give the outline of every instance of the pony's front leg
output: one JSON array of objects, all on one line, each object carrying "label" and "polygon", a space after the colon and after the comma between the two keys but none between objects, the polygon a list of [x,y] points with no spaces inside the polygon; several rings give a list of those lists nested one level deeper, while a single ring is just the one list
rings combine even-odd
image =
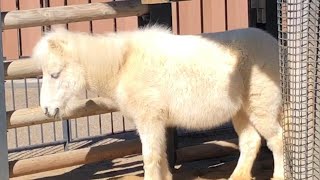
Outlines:
[{"label": "pony's front leg", "polygon": [[136,121],[136,125],[142,144],[142,151],[144,166],[144,180],[171,180],[171,174],[168,170],[167,160],[165,152],[166,148],[165,129],[164,122],[158,119],[143,119]]}]

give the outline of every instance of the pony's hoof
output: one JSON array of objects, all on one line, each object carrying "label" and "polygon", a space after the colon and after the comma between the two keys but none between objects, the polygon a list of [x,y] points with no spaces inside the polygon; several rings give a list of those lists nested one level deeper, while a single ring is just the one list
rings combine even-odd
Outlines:
[{"label": "pony's hoof", "polygon": [[275,177],[271,178],[271,180],[284,180],[286,178],[282,177]]},{"label": "pony's hoof", "polygon": [[172,173],[168,174],[165,176],[165,180],[172,180],[173,178],[172,179],[172,174],[170,174]]},{"label": "pony's hoof", "polygon": [[240,176],[236,175],[232,175],[228,180],[250,180],[255,179],[250,176],[244,176],[238,175]]}]

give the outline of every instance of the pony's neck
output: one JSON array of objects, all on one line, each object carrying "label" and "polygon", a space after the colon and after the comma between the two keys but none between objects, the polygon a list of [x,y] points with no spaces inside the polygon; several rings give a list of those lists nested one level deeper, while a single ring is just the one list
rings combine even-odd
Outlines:
[{"label": "pony's neck", "polygon": [[79,49],[81,56],[80,58],[86,73],[87,89],[92,91],[102,96],[113,99],[112,94],[113,96],[119,78],[119,74],[123,65],[125,61],[127,50],[127,39],[119,35],[113,34],[105,36],[96,36],[91,38],[84,49]]}]

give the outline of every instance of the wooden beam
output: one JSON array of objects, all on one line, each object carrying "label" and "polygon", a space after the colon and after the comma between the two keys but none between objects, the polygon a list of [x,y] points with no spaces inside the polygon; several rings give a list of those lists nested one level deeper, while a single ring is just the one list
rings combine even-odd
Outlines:
[{"label": "wooden beam", "polygon": [[[13,177],[31,174],[51,170],[63,168],[77,165],[93,163],[123,157],[127,155],[137,154],[141,154],[141,144],[140,140],[136,139],[134,140],[129,140],[106,145],[96,146],[97,147],[86,148],[75,150],[49,155],[21,160],[13,161],[9,163],[10,171],[10,177]],[[187,162],[209,158],[218,158],[224,156],[231,155],[239,153],[237,146],[238,139],[230,139],[223,141],[213,141],[198,145],[185,147],[177,149],[177,161],[180,163]]]},{"label": "wooden beam", "polygon": [[137,154],[141,154],[141,145],[140,140],[136,139],[134,140],[127,140],[122,142],[118,142],[110,144],[97,146],[89,148],[86,148],[59,153],[37,157],[19,160],[10,162],[9,165],[10,177],[14,177],[31,174],[57,169],[64,168],[77,165],[86,164],[108,160],[123,157],[127,155]]},{"label": "wooden beam", "polygon": [[[72,106],[73,111],[69,114],[61,118],[64,119],[70,119],[82,117],[107,113],[118,111],[117,107],[115,105],[103,98],[95,98],[91,99],[80,100],[77,102],[75,102],[73,108]],[[40,107],[37,108],[28,108],[11,111],[7,112],[7,122],[8,128],[14,128],[27,126],[32,125],[58,121],[62,119],[55,119],[47,117],[43,112]]]},{"label": "wooden beam", "polygon": [[28,58],[29,59],[25,59],[9,61],[4,62],[4,70],[5,80],[21,79],[25,78],[29,78],[36,77],[40,75],[42,75],[42,71],[40,67],[38,67],[35,61]]},{"label": "wooden beam", "polygon": [[6,12],[1,12],[2,18],[2,25],[3,29],[12,29],[29,27],[38,26],[42,26],[56,24],[63,24],[73,22],[88,21],[92,20],[105,19],[132,16],[139,16],[148,13],[148,5],[142,5],[139,0],[127,0],[125,1],[114,1],[102,3],[95,3],[76,5],[62,6],[56,7],[42,8],[26,10],[18,10]]}]

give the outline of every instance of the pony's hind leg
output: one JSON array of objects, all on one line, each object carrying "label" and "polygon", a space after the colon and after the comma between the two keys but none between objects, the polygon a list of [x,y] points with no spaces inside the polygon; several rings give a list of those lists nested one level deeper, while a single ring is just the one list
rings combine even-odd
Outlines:
[{"label": "pony's hind leg", "polygon": [[230,179],[235,180],[250,180],[251,178],[251,173],[252,167],[261,144],[261,138],[259,134],[255,128],[252,125],[249,120],[249,118],[247,114],[242,110],[241,110],[233,117],[232,121],[235,129],[239,137],[239,142],[240,156],[237,165],[230,178]]},{"label": "pony's hind leg", "polygon": [[250,105],[248,109],[249,118],[251,123],[257,130],[262,137],[266,139],[268,148],[272,151],[273,155],[274,162],[274,166],[273,179],[284,179],[284,167],[283,148],[282,133],[283,131],[280,122],[279,115],[281,107],[281,97],[280,93],[279,88],[274,86],[271,82],[270,85],[266,84],[266,88],[257,96],[252,95],[250,99]]},{"label": "pony's hind leg", "polygon": [[283,159],[284,161],[283,154],[282,128],[278,120],[277,113],[273,113],[271,109],[270,111],[265,111],[253,112],[251,116],[250,115],[250,120],[254,126],[263,137],[267,140],[267,144],[268,148],[272,151],[273,155],[274,163],[274,168],[273,179],[282,180],[284,179],[284,164]]}]

